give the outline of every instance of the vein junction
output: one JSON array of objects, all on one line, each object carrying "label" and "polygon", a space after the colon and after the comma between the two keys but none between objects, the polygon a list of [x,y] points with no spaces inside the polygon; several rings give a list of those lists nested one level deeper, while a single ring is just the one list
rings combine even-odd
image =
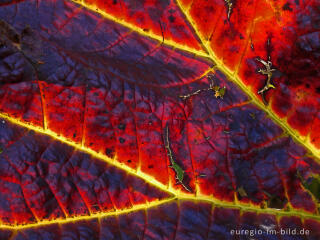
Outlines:
[{"label": "vein junction", "polygon": [[[179,44],[171,40],[167,40],[163,41],[163,37],[155,34],[151,32],[146,32],[142,29],[132,24],[128,23],[109,14],[101,10],[93,4],[89,4],[82,0],[70,0],[94,12],[98,12],[102,16],[110,20],[128,28],[142,35],[149,38],[154,39],[163,44],[180,50],[194,54],[196,56],[204,58],[209,60],[214,63],[216,68],[220,70],[229,80],[233,82],[251,99],[253,104],[254,104],[267,114],[273,121],[292,137],[295,141],[299,143],[309,150],[316,159],[319,159],[320,153],[320,149],[318,149],[311,143],[310,139],[302,137],[297,130],[293,129],[287,122],[286,119],[280,119],[273,111],[270,106],[266,106],[252,91],[250,87],[245,85],[237,75],[236,72],[231,71],[230,69],[223,64],[222,60],[218,58],[212,50],[209,43],[202,37],[190,15],[188,9],[184,8],[179,0],[175,1],[185,16],[187,21],[192,27],[196,35],[200,41],[205,51],[199,51],[184,45]],[[228,7],[228,16],[229,18],[232,11],[233,5],[231,0],[225,1],[225,2]],[[268,88],[273,88],[269,83]],[[273,69],[270,69],[271,74]]]},{"label": "vein junction", "polygon": [[212,196],[203,195],[197,192],[193,193],[187,192],[187,193],[163,184],[159,182],[151,176],[148,175],[138,170],[136,171],[124,165],[119,163],[116,159],[112,159],[100,153],[98,153],[77,143],[71,141],[63,137],[48,129],[46,129],[26,123],[2,113],[0,113],[0,117],[5,120],[17,125],[23,127],[41,134],[44,134],[63,143],[71,146],[78,150],[85,152],[107,163],[125,171],[129,174],[142,179],[146,182],[171,195],[169,198],[162,200],[157,200],[143,204],[134,205],[133,207],[125,209],[119,209],[115,211],[92,213],[86,216],[77,216],[67,217],[62,219],[42,220],[34,223],[26,224],[9,225],[0,223],[0,228],[7,229],[18,229],[29,228],[52,224],[62,224],[70,222],[87,220],[99,218],[103,218],[116,215],[125,214],[136,211],[145,210],[179,200],[186,200],[196,202],[201,201],[208,202],[216,206],[233,209],[238,209],[242,211],[246,211],[260,213],[272,214],[279,217],[286,216],[297,216],[301,218],[313,219],[319,221],[320,221],[320,216],[301,210],[291,209],[287,210],[283,209],[262,208],[258,205],[239,203],[236,197],[234,202],[229,202],[217,199]]},{"label": "vein junction", "polygon": [[[301,135],[287,123],[286,119],[280,119],[273,111],[270,106],[266,106],[256,95],[256,94],[251,91],[250,87],[246,86],[237,75],[237,74],[224,65],[222,61],[215,54],[212,50],[208,42],[204,40],[204,39],[198,30],[187,9],[183,7],[179,0],[176,2],[179,7],[192,27],[195,33],[200,40],[205,51],[199,51],[184,45],[179,44],[171,40],[167,40],[163,41],[163,37],[155,34],[151,32],[146,32],[142,29],[132,24],[128,23],[109,14],[101,10],[93,4],[90,5],[83,0],[70,0],[92,11],[97,12],[102,16],[110,20],[128,28],[144,36],[149,38],[154,39],[163,44],[186,52],[194,54],[196,56],[207,59],[214,63],[216,68],[220,70],[231,81],[238,85],[243,92],[252,100],[252,102],[268,115],[271,119],[281,127],[296,141],[302,145],[310,151],[314,157],[318,159],[320,155],[320,149],[317,149],[310,141],[310,139],[301,137]],[[233,5],[232,1],[228,1],[225,2],[228,7],[228,16],[230,17],[232,11]],[[269,83],[268,89],[273,88]]]},{"label": "vein junction", "polygon": [[[123,209],[112,212],[103,212],[87,215],[89,216],[78,216],[61,219],[51,220],[43,220],[39,222],[23,225],[16,225],[12,226],[3,224],[0,224],[1,228],[15,229],[35,227],[42,225],[53,224],[57,223],[61,224],[69,222],[85,220],[96,218],[101,218],[113,215],[125,214],[133,211],[137,211],[154,207],[168,203],[177,200],[206,201],[218,206],[229,208],[237,208],[246,211],[250,211],[273,214],[279,216],[298,216],[304,218],[310,218],[320,220],[320,216],[316,216],[310,213],[294,209],[290,209],[289,211],[266,208],[262,209],[258,206],[236,202],[230,202],[222,201],[211,196],[207,196],[195,193],[185,193],[167,186],[159,182],[152,177],[138,170],[136,171],[126,166],[119,163],[114,159],[108,157],[67,139],[48,129],[43,129],[21,121],[0,113],[0,117],[20,126],[33,130],[39,133],[48,135],[53,138],[58,140],[75,148],[90,154],[99,159],[117,167],[135,176],[143,179],[147,182],[166,192],[171,193],[172,197],[164,200],[151,202],[146,204],[137,205],[129,209]],[[272,112],[271,108],[264,106],[258,98],[251,91],[248,87],[244,85],[238,77],[227,68],[223,64],[215,55],[208,45],[197,31],[187,12],[183,10],[188,20],[194,28],[208,54],[201,51],[198,51],[176,43],[172,41],[164,41],[165,44],[184,51],[193,53],[197,56],[209,59],[214,62],[221,71],[226,74],[230,80],[236,83],[252,100],[258,107],[264,111],[279,125],[297,141],[308,149],[317,157],[320,151],[308,142],[301,139],[300,135],[286,123],[282,121]],[[80,4],[94,11],[98,11],[101,15],[111,20],[134,30],[143,35],[157,40],[163,43],[163,37],[150,33],[146,33],[142,30],[130,24],[121,21],[81,1]],[[179,174],[181,182],[183,185],[183,177],[181,180],[181,174],[183,170],[180,171],[176,165],[175,171],[179,181]],[[169,155],[170,149],[168,141],[166,147]],[[174,160],[171,160],[171,164],[174,165]],[[178,4],[182,10],[181,4]],[[266,75],[270,78],[266,71]]]}]

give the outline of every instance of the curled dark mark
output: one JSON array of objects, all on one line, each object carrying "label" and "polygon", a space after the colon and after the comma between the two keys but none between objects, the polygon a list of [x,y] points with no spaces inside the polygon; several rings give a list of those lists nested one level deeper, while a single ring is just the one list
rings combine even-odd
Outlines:
[{"label": "curled dark mark", "polygon": [[164,43],[164,35],[162,25],[160,20],[159,19],[160,30],[161,28],[162,38],[163,38],[162,43]]}]

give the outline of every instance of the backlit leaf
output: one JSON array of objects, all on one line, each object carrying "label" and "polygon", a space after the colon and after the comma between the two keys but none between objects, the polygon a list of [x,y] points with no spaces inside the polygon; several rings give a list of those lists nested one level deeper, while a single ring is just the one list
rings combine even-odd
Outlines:
[{"label": "backlit leaf", "polygon": [[[302,16],[310,16],[312,23],[317,23],[317,17],[310,13],[318,5],[312,1],[307,4],[288,3],[279,10],[279,4],[262,1],[193,1],[110,1],[87,1],[77,2],[58,0],[7,2],[0,6],[0,98],[1,189],[0,214],[3,239],[144,239],[233,239],[230,231],[238,229],[293,228],[311,230],[310,239],[318,238],[319,212],[318,186],[315,180],[320,173],[317,139],[316,123],[319,105],[316,93],[317,73],[302,71],[295,77],[293,67],[308,61],[316,66],[317,59],[300,54],[288,36],[288,31],[293,31],[304,44],[304,52],[309,50],[316,56],[317,42],[312,42],[301,28],[302,24],[311,24],[307,20],[297,25]],[[278,109],[285,108],[284,100],[288,100],[293,108],[283,113]],[[283,55],[290,48],[291,54],[296,62],[292,63]],[[270,235],[255,236],[259,239],[269,239]],[[300,75],[309,80],[295,82]],[[267,92],[261,91],[268,78]],[[293,97],[283,99],[284,92]]]}]

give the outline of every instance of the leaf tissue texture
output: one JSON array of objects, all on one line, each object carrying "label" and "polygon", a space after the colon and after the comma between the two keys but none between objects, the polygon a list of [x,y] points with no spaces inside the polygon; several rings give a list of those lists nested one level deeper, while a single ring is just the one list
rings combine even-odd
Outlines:
[{"label": "leaf tissue texture", "polygon": [[[34,44],[41,45],[44,50],[37,56],[27,57],[16,49],[5,48],[8,54],[3,61],[9,75],[16,74],[6,64],[6,60],[17,57],[16,61],[22,65],[20,75],[12,82],[3,85],[0,90],[2,94],[1,110],[24,121],[49,129],[75,142],[92,149],[112,158],[116,155],[118,160],[135,169],[139,167],[144,171],[156,175],[162,183],[168,183],[166,153],[162,143],[162,126],[172,117],[183,120],[185,114],[183,102],[168,101],[162,92],[167,92],[176,99],[176,90],[166,90],[171,87],[183,85],[192,82],[212,66],[208,62],[193,58],[183,52],[177,52],[156,43],[110,21],[102,20],[96,15],[71,3],[43,1],[38,7],[36,2],[24,2],[18,5],[22,14],[17,14],[12,26],[18,30],[18,23],[28,27]],[[2,7],[3,15],[12,16],[10,10],[15,11],[15,7],[8,6],[8,10]],[[58,15],[64,18],[59,22],[52,22],[52,17]],[[40,14],[36,22],[35,14]],[[51,16],[48,10],[52,11]],[[30,15],[30,11],[35,13]]]},{"label": "leaf tissue texture", "polygon": [[127,1],[109,0],[87,0],[82,2],[93,9],[97,9],[106,13],[117,19],[117,21],[122,21],[130,25],[134,28],[142,29],[144,32],[153,34],[159,38],[166,41],[171,41],[180,44],[199,50],[201,47],[197,37],[185,19],[183,14],[175,2],[170,0],[160,1],[139,1],[131,0]]},{"label": "leaf tissue texture", "polygon": [[[308,130],[304,135],[298,125],[292,125],[290,119],[282,120],[274,105],[285,107],[281,100],[274,101],[277,90],[287,88],[287,93],[311,101],[303,103],[302,114],[307,115],[306,109],[317,112],[319,107],[316,95],[291,89],[291,79],[281,68],[276,54],[284,49],[274,41],[282,34],[265,39],[240,27],[261,24],[254,16],[261,14],[262,22],[272,20],[277,7],[272,3],[261,1],[235,1],[229,17],[225,2],[209,3],[162,1],[96,1],[75,2],[58,0],[7,2],[0,7],[0,179],[0,195],[1,239],[233,239],[229,230],[238,228],[254,229],[262,226],[307,228],[312,232],[310,240],[319,238],[319,195],[317,182],[320,172],[319,157],[308,142],[302,142],[303,136],[310,136],[311,124],[305,120]],[[268,61],[269,55],[275,69],[271,80],[284,79],[275,83],[276,87],[266,93],[265,100],[271,102],[272,108],[262,105],[257,91],[267,76],[257,71],[264,65],[257,57]],[[318,81],[311,81],[303,91],[314,91],[313,85]],[[213,19],[209,21],[206,14],[201,13],[206,9],[212,14]],[[231,74],[228,67],[241,76],[241,81]],[[310,5],[300,5],[306,10],[316,5],[310,0]],[[241,34],[246,44],[234,42]],[[279,19],[295,18],[288,13]],[[202,40],[207,33],[210,44]],[[250,48],[249,35],[255,46]],[[285,29],[271,26],[277,32]],[[232,34],[240,28],[243,33]],[[312,122],[319,118],[314,113]]]},{"label": "leaf tissue texture", "polygon": [[18,224],[38,222],[44,220],[69,218],[74,216],[96,214],[102,211],[109,212],[131,208],[135,206],[170,197],[171,196],[146,183],[142,180],[92,157],[87,154],[78,151],[67,145],[53,140],[48,136],[35,133],[13,125],[2,120],[0,134],[0,140],[3,151],[1,155],[1,181],[1,203],[0,207],[1,221],[7,224]]},{"label": "leaf tissue texture", "polygon": [[[187,239],[238,239],[229,233],[232,229],[245,228],[252,230],[261,226],[279,231],[279,229],[294,228],[299,229],[308,228],[312,233],[310,239],[319,239],[319,222],[312,220],[301,221],[301,219],[294,217],[286,216],[278,218],[269,214],[259,214],[251,212],[243,212],[235,209],[231,209],[216,207],[209,203],[205,202],[184,201],[173,201],[151,209],[138,211],[116,217],[110,217],[105,219],[80,221],[75,223],[55,224],[47,226],[41,226],[35,229],[21,229],[14,232],[9,230],[1,232],[3,237],[22,240],[35,239],[114,239]],[[259,239],[279,239],[275,236],[271,236],[266,234],[261,234]],[[282,234],[283,239],[294,239],[288,234]],[[298,237],[297,239],[306,239]]]},{"label": "leaf tissue texture", "polygon": [[302,141],[307,142],[319,154],[320,142],[320,118],[319,114],[320,90],[319,51],[320,47],[319,36],[320,27],[319,22],[320,18],[319,1],[314,0],[308,1],[293,0],[287,1],[266,1],[262,0],[244,1],[232,1],[232,6],[229,19],[228,14],[227,1],[219,0],[208,1],[204,0],[183,0],[182,4],[186,14],[190,16],[203,42],[222,66],[228,68],[229,73],[239,77],[244,86],[250,87],[251,91],[261,100],[261,95],[257,94],[266,84],[266,76],[257,71],[264,67],[256,58],[272,62],[273,73],[272,80],[276,88],[268,90],[265,94],[266,100],[269,104],[271,110],[297,134]]}]

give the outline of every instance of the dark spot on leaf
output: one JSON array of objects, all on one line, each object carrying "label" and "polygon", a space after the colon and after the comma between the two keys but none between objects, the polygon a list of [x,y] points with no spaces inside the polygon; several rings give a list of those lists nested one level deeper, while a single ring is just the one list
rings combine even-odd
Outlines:
[{"label": "dark spot on leaf", "polygon": [[125,141],[125,139],[121,137],[120,136],[119,141],[120,143],[124,143]]},{"label": "dark spot on leaf", "polygon": [[114,157],[114,150],[109,148],[106,148],[105,152],[107,156],[111,158]]},{"label": "dark spot on leaf", "polygon": [[20,36],[12,26],[6,22],[2,20],[0,20],[0,37],[1,35],[6,37],[10,40],[15,43],[20,43]]},{"label": "dark spot on leaf", "polygon": [[238,197],[240,200],[243,198],[247,197],[247,194],[244,188],[242,186],[237,189]]},{"label": "dark spot on leaf", "polygon": [[268,200],[267,204],[268,208],[283,209],[285,206],[287,202],[287,199],[286,198],[282,199],[276,196],[271,196]]},{"label": "dark spot on leaf", "polygon": [[244,39],[243,35],[241,34],[239,35],[240,39]]},{"label": "dark spot on leaf", "polygon": [[77,138],[75,137],[77,136],[75,132],[73,135],[73,138]]},{"label": "dark spot on leaf", "polygon": [[153,165],[148,165],[149,170],[150,169],[154,167]]},{"label": "dark spot on leaf", "polygon": [[262,202],[260,205],[261,210],[262,209],[265,209],[267,206],[266,202]]},{"label": "dark spot on leaf", "polygon": [[284,82],[285,85],[290,86],[291,84],[289,80],[287,78]]},{"label": "dark spot on leaf", "polygon": [[320,94],[320,87],[317,87],[316,90],[317,93]]},{"label": "dark spot on leaf", "polygon": [[291,5],[288,1],[287,3],[283,5],[282,9],[285,11],[293,11],[293,10],[290,5]]},{"label": "dark spot on leaf", "polygon": [[119,124],[118,127],[118,129],[123,130],[125,130],[126,126],[125,124]]},{"label": "dark spot on leaf", "polygon": [[99,206],[95,205],[93,205],[92,208],[97,211],[99,210]]},{"label": "dark spot on leaf", "polygon": [[117,0],[113,0],[113,3],[114,5],[117,4]]},{"label": "dark spot on leaf", "polygon": [[306,189],[318,200],[320,200],[320,176],[314,176],[316,177],[311,177],[306,180],[303,184]]},{"label": "dark spot on leaf", "polygon": [[21,34],[24,35],[31,35],[32,31],[29,25],[27,25],[23,30]]},{"label": "dark spot on leaf", "polygon": [[175,20],[175,17],[171,15],[169,16],[169,20],[172,24]]},{"label": "dark spot on leaf", "polygon": [[133,162],[129,159],[129,160],[126,161],[129,163]]}]

